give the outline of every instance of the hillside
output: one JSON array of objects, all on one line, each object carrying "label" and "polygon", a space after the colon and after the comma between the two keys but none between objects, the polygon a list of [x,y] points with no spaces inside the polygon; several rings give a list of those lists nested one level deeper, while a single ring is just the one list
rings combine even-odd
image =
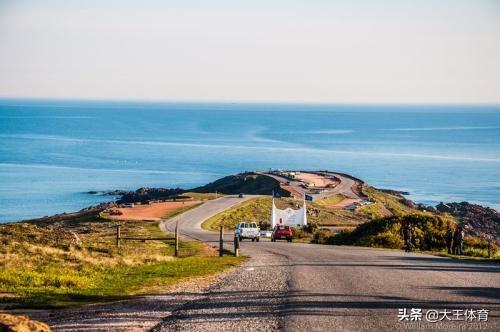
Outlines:
[{"label": "hillside", "polygon": [[283,197],[287,197],[290,195],[287,191],[281,190],[278,180],[251,172],[250,172],[227,176],[208,184],[191,190],[191,192],[208,193],[218,192],[224,194],[237,194],[241,193],[245,194],[266,195],[271,195],[273,191],[276,192],[280,192]]},{"label": "hillside", "polygon": [[[364,189],[367,196],[373,203],[359,208],[354,211],[351,211],[336,207],[334,205],[346,198],[341,195],[337,195],[307,203],[308,207],[307,212],[309,223],[320,227],[354,227],[362,223],[378,218],[402,215],[418,211],[403,204],[404,198],[395,194],[383,192],[371,187]],[[244,220],[260,222],[267,226],[269,220],[272,203],[272,197],[269,196],[252,199],[228,210],[220,213],[207,220],[203,225],[204,229],[217,230],[220,225],[224,224],[226,228],[233,229],[239,222]],[[299,208],[303,202],[288,198],[282,198],[280,199],[275,199],[275,203],[278,208],[283,209],[289,207],[293,209]]]},{"label": "hillside", "polygon": [[436,210],[443,214],[450,214],[458,220],[459,224],[465,227],[470,234],[485,239],[490,239],[500,246],[500,213],[494,209],[466,202],[462,202],[460,203],[446,203],[448,204],[441,203],[436,206]]},{"label": "hillside", "polygon": [[[205,276],[237,264],[242,259],[226,256],[221,259],[210,247],[200,243],[180,242],[181,258],[173,257],[173,240],[151,241],[122,241],[120,249],[115,246],[116,221],[101,218],[97,213],[90,213],[84,216],[72,217],[50,221],[6,224],[0,225],[0,308],[13,306],[30,307],[42,307],[63,306],[120,299],[128,296],[162,291],[181,279]],[[158,222],[132,221],[121,221],[122,236],[147,237],[163,237],[168,236],[159,229]]]},{"label": "hillside", "polygon": [[[446,253],[446,247],[445,236],[446,232],[449,228],[454,229],[456,226],[456,220],[449,216],[442,216],[429,213],[413,213],[405,215],[387,217],[373,220],[360,225],[350,232],[341,232],[330,236],[316,237],[316,243],[321,243],[337,245],[352,245],[387,248],[400,249],[404,246],[403,242],[402,231],[403,225],[410,224],[413,236],[412,243],[416,249],[424,251],[429,251]],[[474,236],[469,234],[465,236],[464,247],[464,256],[488,257],[488,243]],[[500,253],[499,247],[492,244],[491,246],[492,258],[497,257]]]}]

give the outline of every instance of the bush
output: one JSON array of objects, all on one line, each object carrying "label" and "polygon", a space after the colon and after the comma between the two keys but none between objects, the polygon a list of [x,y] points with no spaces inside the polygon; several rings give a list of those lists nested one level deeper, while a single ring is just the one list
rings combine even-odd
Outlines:
[{"label": "bush", "polygon": [[317,224],[313,223],[311,223],[307,224],[307,225],[303,227],[303,230],[308,233],[315,233],[318,228]]},{"label": "bush", "polygon": [[352,231],[346,230],[342,230],[337,233],[333,235],[326,238],[325,240],[327,244],[336,245],[353,245],[354,243],[352,240]]},{"label": "bush", "polygon": [[270,223],[267,221],[261,221],[260,223],[259,221],[259,226],[261,230],[270,230]]},{"label": "bush", "polygon": [[295,239],[302,239],[311,237],[312,234],[308,232],[303,228],[297,227],[293,227],[292,230],[292,238]]},{"label": "bush", "polygon": [[413,237],[412,241],[417,248],[424,250],[444,249],[446,247],[445,238],[446,229],[451,226],[451,221],[437,216],[433,216],[422,214],[410,214],[412,215],[387,217],[370,221],[360,225],[353,232],[342,232],[333,236],[327,240],[328,243],[393,248],[403,248],[402,226],[408,224],[412,229]]},{"label": "bush", "polygon": [[[399,249],[404,247],[402,231],[403,225],[410,225],[412,232],[412,241],[416,249],[432,251],[440,251],[446,249],[445,235],[448,228],[455,228],[454,220],[427,214],[410,214],[412,215],[390,217],[373,220],[360,225],[351,232],[347,231],[342,231],[334,235],[325,238],[318,234],[314,239],[320,243],[324,243],[336,245],[355,245],[373,247],[379,247]],[[467,237],[464,242],[464,254],[469,256],[484,257],[488,257],[488,243],[477,238]],[[492,257],[495,257],[499,251],[498,247],[492,244]]]},{"label": "bush", "polygon": [[325,244],[327,239],[330,235],[331,234],[330,230],[326,229],[319,229],[314,233],[312,243],[323,244]]}]

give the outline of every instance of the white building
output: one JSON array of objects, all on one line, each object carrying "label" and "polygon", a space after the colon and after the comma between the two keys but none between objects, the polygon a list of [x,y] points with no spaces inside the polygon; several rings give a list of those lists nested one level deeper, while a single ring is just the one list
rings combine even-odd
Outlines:
[{"label": "white building", "polygon": [[273,198],[270,222],[272,230],[277,225],[286,225],[295,227],[297,226],[302,227],[307,225],[307,215],[306,204],[305,199],[303,205],[300,209],[296,210],[289,208],[283,210],[276,208],[275,203]]}]

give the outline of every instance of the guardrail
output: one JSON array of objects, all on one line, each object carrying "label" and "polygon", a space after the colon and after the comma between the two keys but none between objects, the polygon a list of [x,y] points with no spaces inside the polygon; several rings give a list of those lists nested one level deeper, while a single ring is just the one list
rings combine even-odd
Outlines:
[{"label": "guardrail", "polygon": [[174,240],[174,251],[175,257],[179,257],[179,231],[178,224],[177,222],[175,229],[174,237],[125,237],[121,236],[121,226],[120,224],[116,225],[116,247],[119,248],[121,247],[121,241],[123,240],[140,241],[144,242],[149,241],[161,241]]}]

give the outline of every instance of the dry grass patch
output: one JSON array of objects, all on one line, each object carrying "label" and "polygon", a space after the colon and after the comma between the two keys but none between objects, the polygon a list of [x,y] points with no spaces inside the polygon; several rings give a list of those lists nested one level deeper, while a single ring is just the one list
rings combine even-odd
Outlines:
[{"label": "dry grass patch", "polygon": [[[41,307],[62,306],[119,299],[131,295],[151,293],[166,289],[180,280],[210,275],[239,263],[243,258],[225,257],[219,258],[202,243],[180,242],[182,259],[173,257],[173,240],[155,241],[123,241],[120,250],[115,245],[115,228],[116,222],[94,216],[78,223],[65,223],[48,227],[43,227],[26,223],[14,223],[0,226],[0,301],[6,306]],[[121,227],[123,236],[146,237],[167,237],[158,227],[158,222],[136,221],[123,221]]]}]

